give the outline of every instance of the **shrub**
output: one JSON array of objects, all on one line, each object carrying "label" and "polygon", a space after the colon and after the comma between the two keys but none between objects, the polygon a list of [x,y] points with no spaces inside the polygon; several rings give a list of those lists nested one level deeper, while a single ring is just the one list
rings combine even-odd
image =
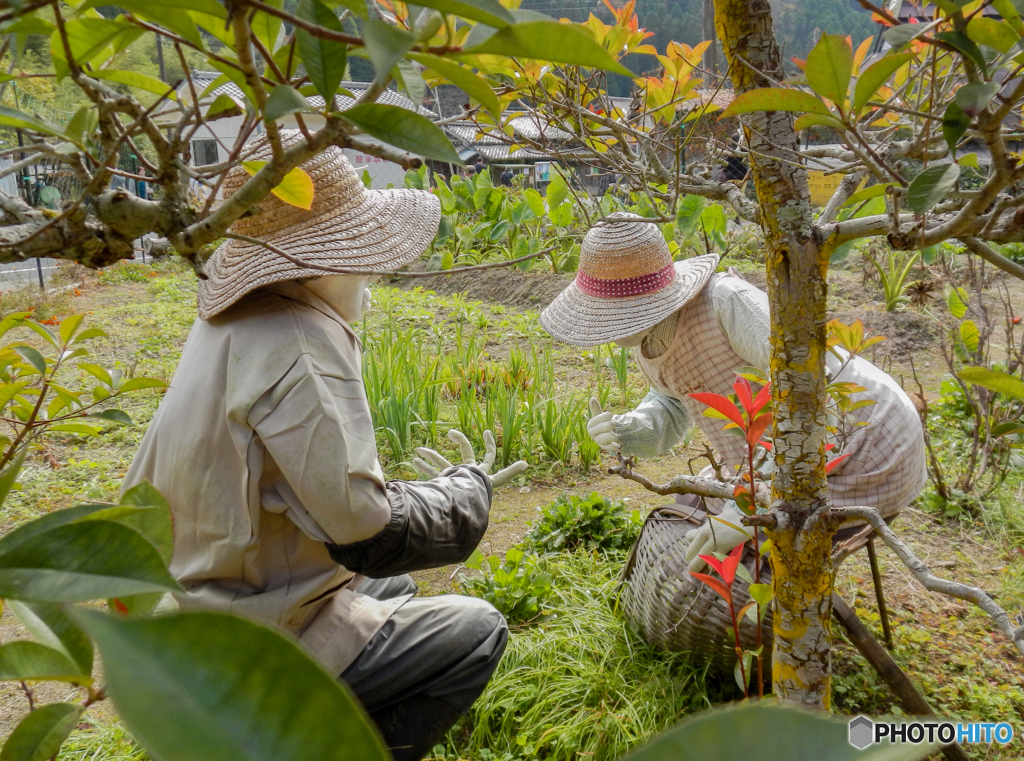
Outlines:
[{"label": "shrub", "polygon": [[624,550],[629,549],[638,537],[643,523],[643,517],[636,511],[626,509],[625,502],[611,500],[593,491],[589,496],[563,495],[541,510],[542,517],[533,526],[523,543],[542,552],[584,549],[591,551]]},{"label": "shrub", "polygon": [[543,570],[541,562],[536,556],[528,555],[518,548],[510,548],[506,554],[504,561],[497,555],[483,556],[477,549],[466,562],[466,566],[482,572],[483,576],[469,577],[460,575],[459,582],[464,593],[484,599],[495,607],[506,619],[510,625],[521,625],[535,622],[546,612],[545,607],[552,595],[551,575]]}]

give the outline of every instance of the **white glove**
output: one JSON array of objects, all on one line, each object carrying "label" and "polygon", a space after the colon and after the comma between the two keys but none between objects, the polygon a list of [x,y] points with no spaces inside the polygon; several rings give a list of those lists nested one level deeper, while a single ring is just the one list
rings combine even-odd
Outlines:
[{"label": "white glove", "polygon": [[599,401],[592,396],[589,403],[591,416],[587,426],[588,435],[603,451],[613,454],[618,452],[621,445],[612,420],[612,413],[602,411]]},{"label": "white glove", "polygon": [[370,310],[372,306],[372,302],[373,298],[372,293],[369,288],[364,288],[361,296],[362,306],[362,311],[364,314]]},{"label": "white glove", "polygon": [[[492,475],[490,471],[496,456],[496,446],[492,432],[488,430],[484,431],[485,454],[482,462],[477,464],[471,443],[463,433],[455,429],[449,429],[448,438],[459,447],[463,465],[474,465],[480,468],[488,477],[493,488],[504,485],[528,468],[526,461],[520,460]],[[434,450],[426,447],[419,447],[415,450],[419,457],[413,459],[413,467],[421,474],[429,478],[438,477],[441,471],[452,466],[451,462]]]},{"label": "white glove", "polygon": [[744,516],[732,502],[717,516],[710,515],[705,523],[688,535],[689,543],[685,556],[689,564],[689,571],[702,572],[707,566],[706,561],[702,560],[698,555],[729,554],[735,547],[754,537],[754,528],[743,526],[740,519]]}]

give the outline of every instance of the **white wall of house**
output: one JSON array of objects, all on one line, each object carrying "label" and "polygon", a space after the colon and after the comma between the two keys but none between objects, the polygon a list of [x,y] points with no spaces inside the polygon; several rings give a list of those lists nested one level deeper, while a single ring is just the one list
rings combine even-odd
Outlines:
[{"label": "white wall of house", "polygon": [[[212,151],[216,150],[216,162],[225,161],[229,157],[226,148],[232,147],[244,120],[242,116],[216,120],[199,128],[193,138],[192,147],[193,165],[214,163],[208,160],[214,158]],[[371,179],[371,188],[382,189],[391,185],[395,187],[403,187],[405,170],[398,164],[351,149],[344,149],[345,154],[361,179],[365,170]],[[280,123],[282,127],[292,129],[298,128],[293,117],[285,117]],[[311,117],[307,115],[307,127],[314,130],[322,126],[310,122]]]}]

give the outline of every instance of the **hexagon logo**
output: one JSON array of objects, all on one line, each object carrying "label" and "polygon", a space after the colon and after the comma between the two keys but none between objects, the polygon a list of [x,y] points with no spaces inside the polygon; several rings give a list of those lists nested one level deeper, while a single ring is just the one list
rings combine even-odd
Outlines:
[{"label": "hexagon logo", "polygon": [[860,750],[863,750],[874,743],[873,721],[863,716],[859,716],[849,721],[848,738],[850,744]]}]

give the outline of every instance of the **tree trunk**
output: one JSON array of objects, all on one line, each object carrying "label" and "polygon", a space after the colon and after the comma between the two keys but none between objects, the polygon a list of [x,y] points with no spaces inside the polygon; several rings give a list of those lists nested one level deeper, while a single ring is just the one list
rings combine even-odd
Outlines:
[{"label": "tree trunk", "polygon": [[[774,623],[773,690],[778,699],[821,709],[829,707],[832,573],[830,559],[832,522],[829,518],[825,474],[825,382],[824,373],[828,253],[816,238],[805,169],[792,163],[799,146],[791,114],[761,111],[743,118],[765,237],[768,291],[771,310],[772,392],[775,413],[773,453],[776,467],[772,488],[773,510],[778,522],[768,533],[772,541],[775,598]],[[782,81],[784,74],[768,0],[715,0],[716,26],[730,65],[732,83],[737,94]]]}]

